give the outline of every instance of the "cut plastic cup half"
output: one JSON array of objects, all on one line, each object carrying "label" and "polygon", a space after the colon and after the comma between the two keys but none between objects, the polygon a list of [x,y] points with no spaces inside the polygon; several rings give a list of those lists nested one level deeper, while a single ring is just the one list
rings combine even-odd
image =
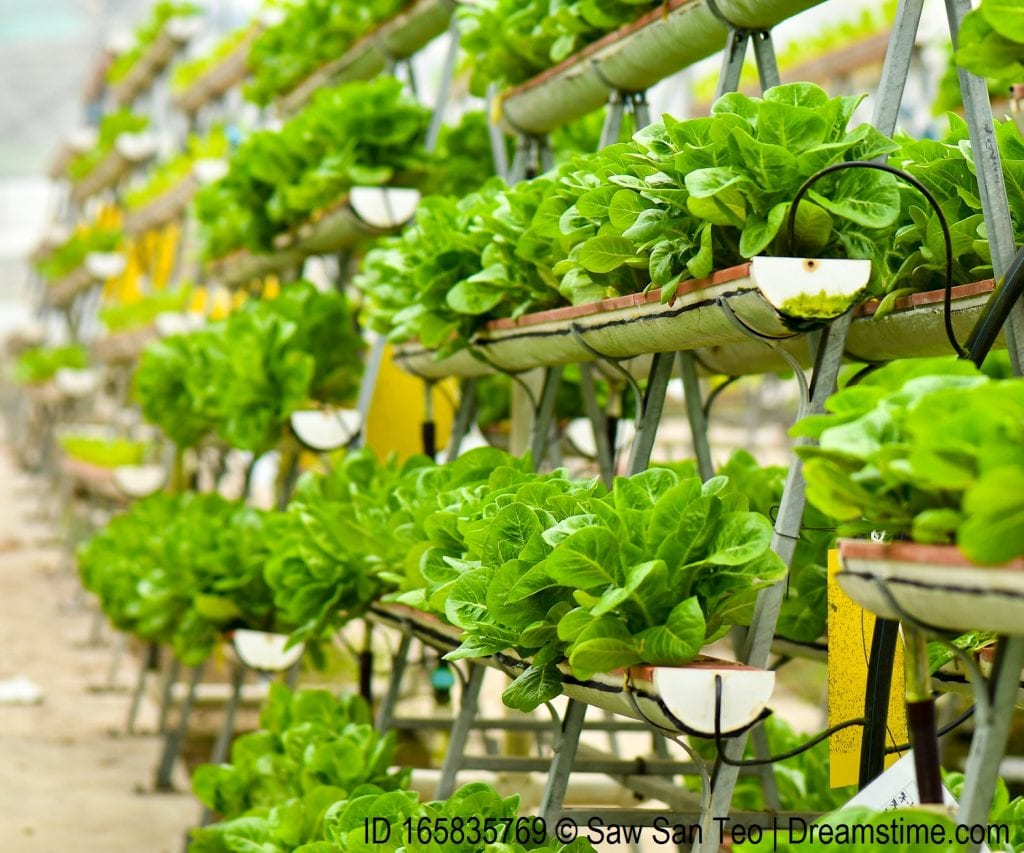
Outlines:
[{"label": "cut plastic cup half", "polygon": [[267,672],[281,672],[293,666],[301,657],[304,651],[304,645],[300,643],[286,649],[288,639],[288,635],[240,629],[232,632],[232,644],[236,654],[243,664],[252,669]]},{"label": "cut plastic cup half", "polygon": [[751,278],[766,300],[782,314],[802,319],[832,319],[841,315],[860,299],[871,277],[871,262],[866,260],[832,259],[781,257],[755,257],[751,263]]},{"label": "cut plastic cup half", "polygon": [[295,411],[291,417],[291,426],[296,435],[302,443],[317,451],[330,451],[347,445],[359,432],[363,421],[358,411],[346,409],[324,409]]}]

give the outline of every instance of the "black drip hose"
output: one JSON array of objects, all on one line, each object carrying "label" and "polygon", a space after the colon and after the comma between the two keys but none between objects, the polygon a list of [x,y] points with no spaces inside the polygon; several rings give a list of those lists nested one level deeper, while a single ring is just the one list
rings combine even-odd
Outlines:
[{"label": "black drip hose", "polygon": [[795,195],[787,217],[787,241],[792,252],[794,243],[797,206],[812,185],[821,178],[835,172],[852,168],[866,168],[895,175],[919,191],[935,212],[939,221],[945,244],[945,264],[946,268],[944,304],[944,321],[947,338],[956,354],[961,358],[967,358],[968,354],[958,342],[952,323],[953,257],[951,236],[948,224],[939,204],[930,191],[917,179],[905,171],[886,164],[867,161],[847,161],[827,166],[807,179]]}]

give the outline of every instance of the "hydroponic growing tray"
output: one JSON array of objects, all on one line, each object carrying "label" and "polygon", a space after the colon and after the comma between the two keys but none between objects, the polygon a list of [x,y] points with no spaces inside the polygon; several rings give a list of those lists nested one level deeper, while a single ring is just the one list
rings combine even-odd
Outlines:
[{"label": "hydroponic growing tray", "polygon": [[[708,732],[703,725],[698,729],[684,720],[714,720],[715,690],[709,688],[716,674],[722,676],[721,731],[727,733],[743,731],[762,716],[774,690],[774,672],[711,658],[700,658],[689,664],[676,667],[638,665],[615,673],[597,674],[587,681],[575,678],[565,665],[561,665],[563,694],[572,699],[676,733]],[[398,605],[374,605],[367,615],[372,621],[409,632],[422,642],[440,651],[449,652],[460,645],[460,630],[431,615]],[[473,661],[518,675],[529,663],[509,652]]]},{"label": "hydroponic growing tray", "polygon": [[113,86],[111,92],[114,102],[120,107],[127,107],[143,92],[151,86],[157,77],[200,30],[203,24],[201,16],[175,16],[166,21],[156,38],[132,66],[125,77]]},{"label": "hydroponic growing tray", "polygon": [[[629,359],[655,352],[694,351],[702,368],[711,373],[741,375],[790,369],[777,352],[752,336],[754,331],[783,349],[804,366],[809,366],[813,356],[806,334],[794,330],[751,276],[751,264],[744,264],[680,286],[673,301],[662,304],[659,291],[623,296],[599,302],[524,315],[516,320],[494,320],[471,340],[470,346],[443,360],[418,343],[401,344],[395,348],[395,362],[414,375],[430,378],[482,376],[497,370],[516,373],[536,368],[595,361],[599,355],[614,359]],[[891,314],[876,320],[872,302],[859,307],[850,331],[846,353],[854,360],[884,361],[902,357],[939,355],[951,352],[942,321],[944,291],[931,291],[900,299]],[[955,287],[951,304],[954,330],[964,340],[983,310],[995,285],[989,281]]]},{"label": "hydroponic growing tray", "polygon": [[243,80],[248,72],[248,56],[251,45],[263,30],[263,25],[258,22],[253,24],[232,51],[204,72],[188,86],[173,93],[172,100],[176,108],[186,113],[194,113],[211,101],[223,95]]},{"label": "hydroponic growing tray", "polygon": [[281,97],[278,102],[279,111],[289,115],[302,108],[319,89],[350,81],[370,79],[385,70],[391,62],[412,56],[447,28],[455,7],[455,0],[414,0],[406,8],[359,39],[341,56],[322,65]]},{"label": "hydroponic growing tray", "polygon": [[[714,14],[707,0],[668,0],[664,4],[586,47],[580,52],[522,84],[506,90],[500,97],[501,118],[507,130],[540,136],[594,111],[606,102],[611,91],[643,92],[661,80],[721,50],[725,44],[729,30],[725,22]],[[800,12],[819,4],[822,0],[716,0],[722,17],[737,27],[752,31],[763,31]]]},{"label": "hydroponic growing tray", "polygon": [[905,542],[881,543],[863,540],[840,540],[839,551],[842,568],[837,578],[842,589],[862,607],[885,618],[900,619],[905,615],[925,625],[950,631],[985,630],[1008,636],[1024,636],[1024,558],[999,566],[983,566],[972,563],[956,546],[928,545]]}]

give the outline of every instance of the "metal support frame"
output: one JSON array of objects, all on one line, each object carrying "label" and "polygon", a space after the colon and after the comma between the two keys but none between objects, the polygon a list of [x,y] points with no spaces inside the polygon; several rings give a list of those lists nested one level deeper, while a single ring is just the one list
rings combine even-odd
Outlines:
[{"label": "metal support frame", "polygon": [[188,730],[188,725],[198,686],[201,680],[205,667],[205,663],[192,668],[188,691],[181,704],[179,711],[179,717],[176,727],[168,731],[166,735],[162,752],[156,772],[154,786],[157,791],[166,791],[173,790],[172,776],[174,764],[178,757]]},{"label": "metal support frame", "polygon": [[462,443],[473,424],[477,409],[477,397],[478,379],[471,378],[463,381],[460,385],[459,403],[453,423],[446,456],[448,460],[456,459],[460,454]]},{"label": "metal support frame", "polygon": [[[1000,638],[995,664],[988,685],[973,684],[976,696],[988,686],[987,702],[979,703],[976,711],[975,730],[966,764],[958,820],[963,825],[986,825],[998,777],[1000,761],[1005,751],[1010,727],[1012,723],[1019,686],[1020,673],[1024,667],[1024,636]],[[978,845],[973,845],[972,851],[980,849]]]},{"label": "metal support frame", "polygon": [[696,368],[696,362],[693,352],[679,352],[679,359],[684,391],[684,396],[688,419],[691,431],[694,453],[701,478],[706,481],[715,475],[708,432],[708,423]]},{"label": "metal support frame", "polygon": [[532,425],[530,439],[530,449],[535,469],[540,470],[546,456],[554,425],[556,404],[562,376],[562,367],[546,368],[544,375],[544,381],[541,395]]},{"label": "metal support frame", "polygon": [[641,412],[638,417],[637,430],[627,471],[629,475],[640,473],[648,467],[663,409],[668,383],[671,377],[675,353],[656,353],[652,360]]},{"label": "metal support frame", "polygon": [[[853,313],[847,312],[831,324],[823,333],[819,345],[807,409],[809,413],[823,413],[825,400],[834,392]],[[772,540],[772,549],[788,567],[791,563],[800,532],[806,499],[802,463],[794,453],[788,473]],[[774,632],[786,591],[786,582],[782,581],[761,591],[757,598],[751,626],[745,638],[740,659],[750,665],[762,668],[767,666]],[[714,772],[711,805],[712,815],[715,819],[728,817],[739,768],[719,761]],[[724,751],[728,757],[737,760],[742,757],[746,742],[746,733],[726,741]],[[693,849],[699,853],[713,853],[719,846],[717,838],[706,838]]]},{"label": "metal support frame", "polygon": [[407,667],[409,653],[412,641],[412,637],[409,632],[405,632],[392,662],[391,674],[385,695],[379,707],[376,723],[376,727],[379,732],[385,733],[395,725],[395,708],[399,699],[402,683]]},{"label": "metal support frame", "polygon": [[[993,116],[986,81],[958,66],[958,74],[964,106],[964,113],[968,126],[987,236],[990,245],[995,280],[1001,282],[1017,253],[1001,161],[993,124]],[[1019,300],[1011,311],[1005,329],[1008,347],[1016,376],[1024,374],[1024,305]],[[956,47],[963,18],[972,9],[970,0],[945,0],[952,43]]]},{"label": "metal support frame", "polygon": [[478,710],[479,695],[484,679],[485,669],[483,665],[470,663],[468,677],[463,684],[459,712],[452,726],[448,750],[443,763],[436,794],[436,799],[446,799],[454,793],[457,774],[462,762],[469,735]]},{"label": "metal support frame", "polygon": [[540,805],[540,814],[548,827],[553,827],[560,816],[570,776],[579,746],[579,742],[585,720],[587,705],[575,700],[570,700],[561,723],[560,736],[554,747],[555,754]]},{"label": "metal support frame", "polygon": [[126,728],[128,734],[134,734],[143,696],[150,672],[156,672],[159,667],[159,646],[155,643],[149,643],[144,660],[140,664],[139,672],[133,693]]},{"label": "metal support frame", "polygon": [[599,405],[597,398],[593,364],[584,363],[580,365],[582,399],[586,414],[592,425],[595,443],[597,460],[602,478],[606,486],[611,487],[615,472],[615,448],[608,428],[609,420],[606,414]]}]

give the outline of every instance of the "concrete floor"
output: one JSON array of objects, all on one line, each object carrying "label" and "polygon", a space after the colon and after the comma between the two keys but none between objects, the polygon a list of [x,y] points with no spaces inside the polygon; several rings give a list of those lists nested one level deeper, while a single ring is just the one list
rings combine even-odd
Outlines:
[{"label": "concrete floor", "polygon": [[[112,658],[109,630],[102,645],[89,645],[93,613],[74,597],[79,585],[56,546],[53,527],[39,520],[38,512],[45,495],[39,482],[17,471],[7,447],[0,450],[0,494],[5,495],[5,511],[0,518],[0,681],[20,675],[28,677],[44,691],[43,703],[30,706],[0,705],[0,852],[17,853],[180,853],[186,828],[198,820],[199,805],[187,790],[185,775],[181,767],[176,782],[182,793],[152,794],[153,774],[161,744],[154,735],[126,736],[125,724],[129,703],[128,688],[137,673],[137,662],[127,655],[120,668],[117,691],[105,690]],[[156,709],[144,705],[139,728],[152,732]]]}]

